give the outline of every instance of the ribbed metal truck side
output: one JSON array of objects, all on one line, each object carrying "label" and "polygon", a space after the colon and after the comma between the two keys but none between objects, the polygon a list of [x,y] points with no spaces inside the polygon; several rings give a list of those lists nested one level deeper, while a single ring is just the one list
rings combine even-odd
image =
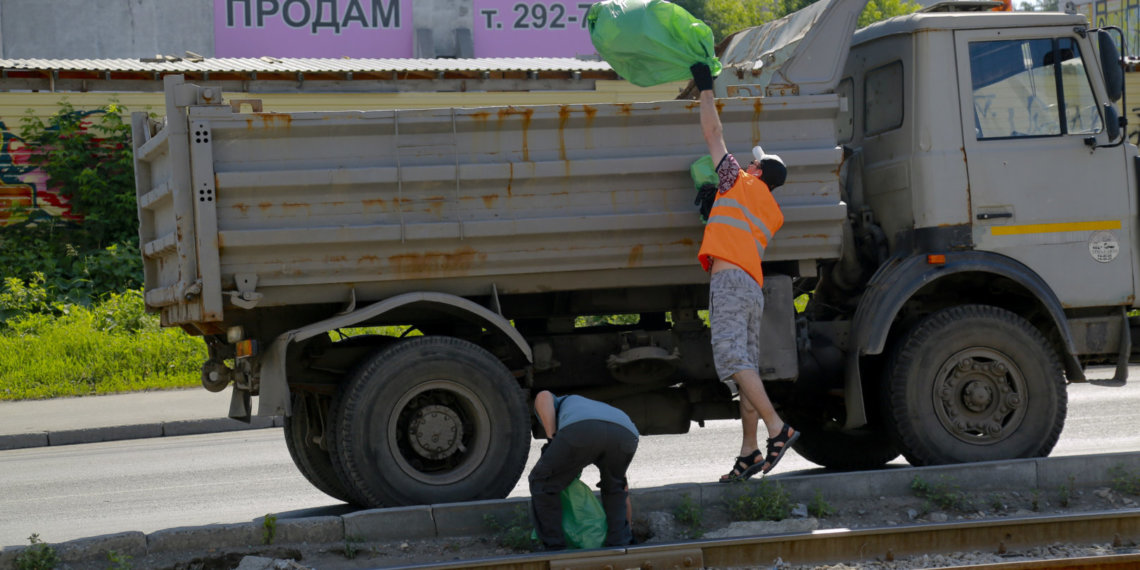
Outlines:
[{"label": "ribbed metal truck side", "polygon": [[[289,414],[302,453],[327,456],[330,430],[352,382],[369,370],[383,375],[392,351],[412,345],[422,366],[477,359],[485,367],[486,387],[466,378],[439,378],[437,389],[413,383],[355,405],[389,407],[398,432],[379,444],[409,479],[368,496],[336,495],[370,504],[498,496],[513,487],[525,460],[531,423],[523,391],[533,388],[572,390],[625,403],[645,433],[684,433],[692,420],[734,417],[735,407],[711,367],[707,331],[696,312],[707,304],[707,276],[696,263],[702,228],[688,166],[704,152],[696,102],[307,113],[249,112],[217,90],[168,77],[166,122],[135,116],[135,144],[147,305],[161,313],[162,323],[205,336],[212,356],[202,371],[207,388],[235,384],[233,416],[249,415],[249,395],[259,394],[259,414]],[[791,166],[788,184],[778,192],[786,220],[766,259],[799,270],[838,256],[846,210],[838,195],[840,155],[834,136],[839,97],[827,95],[725,100],[722,113],[730,148],[746,152],[756,143],[778,150]],[[766,377],[795,378],[794,333],[773,328],[774,360]],[[342,328],[397,324],[424,337],[357,336],[334,344],[328,334]],[[638,324],[576,328],[578,316],[638,313]],[[771,282],[791,312],[791,279],[772,278]],[[249,356],[235,352],[242,341],[254,340]],[[465,469],[472,472],[457,483],[440,482]],[[407,435],[411,423],[423,427],[424,435]],[[299,423],[316,414],[333,422]],[[357,429],[350,418],[339,418],[344,430]]]}]

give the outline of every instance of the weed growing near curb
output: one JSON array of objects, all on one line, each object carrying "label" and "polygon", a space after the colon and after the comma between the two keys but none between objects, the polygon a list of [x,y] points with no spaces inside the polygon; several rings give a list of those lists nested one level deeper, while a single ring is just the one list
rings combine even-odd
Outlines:
[{"label": "weed growing near curb", "polygon": [[1002,497],[996,493],[989,496],[989,501],[990,507],[994,512],[998,512],[1006,510],[1006,505]]},{"label": "weed growing near curb", "polygon": [[362,542],[361,538],[354,536],[346,536],[344,540],[344,548],[343,552],[346,559],[352,560],[356,558],[360,550],[358,545]]},{"label": "weed growing near curb", "polygon": [[108,562],[111,563],[107,570],[131,570],[132,568],[131,562],[132,556],[121,554],[114,550],[109,550],[107,553]]},{"label": "weed growing near curb", "polygon": [[685,492],[682,496],[680,504],[674,510],[674,516],[677,522],[685,527],[685,536],[689,538],[699,538],[703,535],[702,524],[702,511],[700,505],[692,500],[689,494]]},{"label": "weed growing near curb", "polygon": [[520,505],[515,508],[512,518],[505,523],[501,523],[494,515],[488,514],[484,515],[484,521],[495,531],[497,540],[500,546],[521,551],[536,551],[541,544],[534,535],[534,529],[530,521],[529,514],[524,506]]},{"label": "weed growing near curb", "polygon": [[43,542],[39,537],[38,533],[33,533],[29,538],[30,546],[15,557],[15,568],[18,570],[50,570],[55,568],[60,562],[58,555],[52,546]]},{"label": "weed growing near curb", "polygon": [[1128,470],[1122,465],[1116,465],[1109,469],[1108,473],[1111,478],[1111,488],[1119,493],[1133,495],[1140,495],[1140,476]]},{"label": "weed growing near curb", "polygon": [[823,497],[821,491],[817,489],[811,500],[807,503],[807,510],[808,514],[816,518],[825,518],[834,514],[834,510],[826,501]]},{"label": "weed growing near curb", "polygon": [[263,520],[263,543],[266,545],[271,545],[275,538],[277,527],[277,517],[272,514],[266,514]]},{"label": "weed growing near curb", "polygon": [[1032,511],[1037,512],[1040,510],[1040,490],[1035,488],[1031,493],[1030,505]]},{"label": "weed growing near curb", "polygon": [[1075,476],[1069,475],[1067,484],[1063,484],[1059,487],[1058,496],[1058,502],[1060,506],[1065,508],[1069,507],[1074,495],[1076,486],[1075,481]]},{"label": "weed growing near curb", "polygon": [[779,482],[771,482],[767,479],[761,479],[751,491],[729,501],[728,508],[734,520],[763,520],[780,521],[790,516],[792,508],[790,495]]},{"label": "weed growing near curb", "polygon": [[951,478],[942,476],[938,482],[929,482],[917,476],[912,481],[911,488],[918,497],[925,499],[942,509],[952,509],[964,512],[976,510],[966,496]]}]

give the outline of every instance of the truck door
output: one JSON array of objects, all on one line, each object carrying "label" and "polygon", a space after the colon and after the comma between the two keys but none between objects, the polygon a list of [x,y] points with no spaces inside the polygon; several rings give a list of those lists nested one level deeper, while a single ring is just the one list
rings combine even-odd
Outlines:
[{"label": "truck door", "polygon": [[1089,81],[1097,69],[1092,50],[1083,50],[1077,35],[1051,29],[1017,30],[975,30],[955,32],[965,158],[968,171],[973,240],[977,249],[1005,254],[1029,266],[1049,284],[1063,304],[1072,307],[1130,304],[1133,290],[1130,200],[1127,185],[1125,146],[1091,149],[1084,139],[1094,137],[1100,145],[1109,143],[1100,110],[1106,97],[1099,81]]}]

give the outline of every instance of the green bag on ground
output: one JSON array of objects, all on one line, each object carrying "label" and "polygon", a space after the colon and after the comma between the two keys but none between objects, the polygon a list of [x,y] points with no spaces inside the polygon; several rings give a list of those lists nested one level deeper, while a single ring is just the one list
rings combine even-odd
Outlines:
[{"label": "green bag on ground", "polygon": [[569,548],[591,549],[603,546],[608,529],[605,512],[599,500],[585,483],[576,478],[561,494],[561,500],[563,512],[563,531]]},{"label": "green bag on ground", "polygon": [[606,0],[592,5],[586,15],[591,40],[600,55],[620,76],[636,85],[645,87],[691,78],[690,66],[703,61],[708,65],[714,77],[720,73],[721,65],[715,55],[712,31],[706,24],[695,18],[682,7],[664,0]]},{"label": "green bag on ground", "polygon": [[[605,512],[599,500],[585,483],[576,478],[570,485],[561,492],[560,497],[562,508],[562,524],[564,536],[569,549],[588,549],[599,548],[603,545],[608,529]],[[531,536],[532,540],[538,540],[537,531],[532,531]]]}]

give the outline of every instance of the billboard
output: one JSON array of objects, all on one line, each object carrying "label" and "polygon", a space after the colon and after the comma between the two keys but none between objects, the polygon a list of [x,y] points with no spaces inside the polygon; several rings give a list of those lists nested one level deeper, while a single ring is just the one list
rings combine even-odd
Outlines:
[{"label": "billboard", "polygon": [[[269,57],[286,58],[414,58],[415,30],[413,0],[214,0],[215,57],[244,58]],[[595,53],[586,28],[586,13],[593,2],[574,0],[466,0],[470,9],[460,10],[458,18],[436,18],[448,22],[447,29],[433,29],[433,34],[441,37],[455,33],[455,27],[470,29],[474,57],[485,58],[519,57],[571,57]],[[419,9],[426,16],[432,16],[432,7],[425,4]]]},{"label": "billboard", "polygon": [[586,12],[593,3],[574,0],[560,1],[528,0],[473,0],[473,19],[472,32],[475,57],[486,58],[509,57],[571,57],[596,53],[586,29]]},{"label": "billboard", "polygon": [[414,26],[412,20],[412,0],[214,0],[215,57],[224,57],[373,58],[408,58],[413,56]]}]

